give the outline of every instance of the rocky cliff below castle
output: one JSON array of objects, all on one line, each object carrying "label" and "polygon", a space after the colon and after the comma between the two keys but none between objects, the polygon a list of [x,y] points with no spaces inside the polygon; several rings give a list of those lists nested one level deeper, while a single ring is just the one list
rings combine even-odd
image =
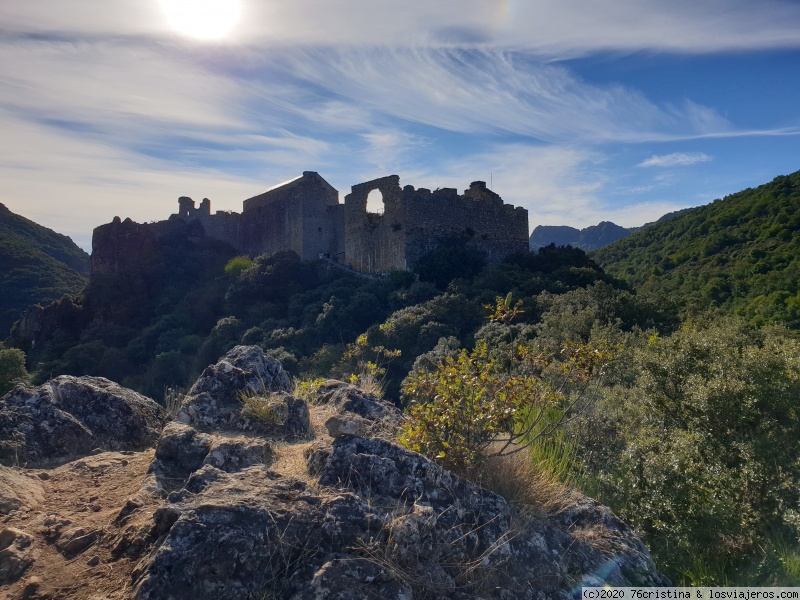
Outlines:
[{"label": "rocky cliff below castle", "polygon": [[[239,346],[203,371],[171,419],[152,401],[100,378],[61,377],[35,389],[17,388],[0,400],[0,435],[5,486],[0,486],[0,511],[8,514],[0,531],[0,585],[9,598],[243,598],[454,598],[570,598],[583,585],[660,585],[668,583],[656,570],[646,548],[628,527],[603,506],[574,492],[537,507],[522,507],[481,486],[461,478],[393,441],[393,433],[403,417],[390,405],[350,385],[330,380],[306,399],[295,396],[281,364],[256,348]],[[261,398],[263,410],[254,412],[246,398]]]}]

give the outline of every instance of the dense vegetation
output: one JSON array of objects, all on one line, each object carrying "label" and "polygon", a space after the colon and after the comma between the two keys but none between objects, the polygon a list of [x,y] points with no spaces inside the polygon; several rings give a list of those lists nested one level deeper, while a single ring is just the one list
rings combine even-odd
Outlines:
[{"label": "dense vegetation", "polygon": [[665,222],[661,222],[594,252],[593,257],[611,274],[624,279],[637,289],[662,291],[700,307],[721,307],[757,324],[784,323],[793,328],[800,328],[800,171],[787,176],[777,177],[770,183],[734,194],[705,206],[694,209]]},{"label": "dense vegetation", "polygon": [[11,326],[19,317],[22,311],[34,304],[48,304],[66,294],[79,292],[86,284],[89,270],[89,256],[67,237],[39,225],[12,212],[0,203],[0,303],[0,339],[7,335]]},{"label": "dense vegetation", "polygon": [[[364,277],[321,260],[305,264],[291,251],[257,258],[235,257],[227,246],[185,236],[163,239],[153,253],[142,259],[149,263],[137,277],[115,275],[95,276],[80,298],[65,298],[49,308],[41,318],[48,333],[47,339],[16,341],[28,354],[36,382],[58,374],[102,375],[160,399],[167,388],[184,387],[205,367],[236,343],[257,344],[280,359],[292,375],[344,376],[386,359],[381,348],[393,350],[386,378],[389,396],[398,401],[400,383],[419,356],[434,349],[440,339],[451,337],[469,345],[483,321],[483,304],[509,289],[532,306],[528,321],[536,320],[536,297],[542,294],[545,303],[549,296],[608,279],[580,250],[548,248],[538,255],[516,257],[505,264],[488,267],[470,249],[447,246],[422,262],[419,275],[398,271],[381,278]],[[473,274],[455,280],[452,273]]]}]

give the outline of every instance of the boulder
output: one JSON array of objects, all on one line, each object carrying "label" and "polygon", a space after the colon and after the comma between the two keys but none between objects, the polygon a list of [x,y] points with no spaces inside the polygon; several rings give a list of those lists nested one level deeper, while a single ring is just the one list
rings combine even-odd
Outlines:
[{"label": "boulder", "polygon": [[16,387],[0,400],[0,462],[22,464],[43,462],[88,454],[96,449],[116,451],[121,450],[140,450],[151,446],[156,442],[166,417],[164,409],[151,399],[101,377],[85,377],[59,376],[36,388]]},{"label": "boulder", "polygon": [[363,437],[369,434],[372,423],[356,415],[349,415],[345,416],[339,415],[334,415],[327,419],[324,424],[330,436],[334,438],[343,437]]},{"label": "boulder", "polygon": [[243,395],[267,395],[271,392],[287,392],[292,389],[291,380],[277,360],[264,354],[258,346],[236,346],[215,364],[206,368],[189,391],[176,416],[176,420],[199,429],[242,428]]},{"label": "boulder", "polygon": [[190,475],[202,465],[211,448],[213,442],[211,436],[198,432],[193,428],[180,422],[170,422],[164,429],[156,447],[155,455],[150,467],[150,473],[154,474],[160,487],[166,490],[180,488]]},{"label": "boulder", "polygon": [[349,413],[370,421],[385,431],[394,432],[403,420],[402,413],[392,404],[374,395],[366,393],[356,386],[336,380],[325,380],[317,389],[313,402],[315,404],[334,406],[341,413]]},{"label": "boulder", "polygon": [[248,597],[286,597],[305,588],[333,549],[344,549],[358,544],[380,531],[381,519],[371,513],[365,502],[352,493],[340,493],[323,496],[302,482],[284,478],[276,478],[257,466],[235,473],[226,473],[208,465],[193,475],[189,487],[197,492],[169,506],[169,513],[158,515],[169,527],[160,546],[139,568],[134,598],[143,600],[189,597],[196,599],[230,599]]}]

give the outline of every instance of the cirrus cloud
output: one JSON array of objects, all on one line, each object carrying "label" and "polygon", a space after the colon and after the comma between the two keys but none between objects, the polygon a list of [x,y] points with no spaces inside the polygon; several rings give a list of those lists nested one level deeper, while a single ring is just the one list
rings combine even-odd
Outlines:
[{"label": "cirrus cloud", "polygon": [[696,153],[684,153],[678,152],[664,155],[654,155],[640,163],[638,167],[662,167],[687,166],[699,163],[712,161],[712,157],[707,154],[698,152]]}]

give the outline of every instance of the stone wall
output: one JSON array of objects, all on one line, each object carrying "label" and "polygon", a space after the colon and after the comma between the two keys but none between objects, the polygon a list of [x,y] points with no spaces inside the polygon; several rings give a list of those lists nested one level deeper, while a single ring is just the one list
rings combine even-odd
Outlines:
[{"label": "stone wall", "polygon": [[244,201],[242,218],[244,231],[242,247],[249,254],[273,253],[282,250],[294,250],[303,260],[313,260],[324,254],[334,255],[344,253],[343,243],[344,215],[338,204],[338,191],[315,172],[306,170],[302,176],[279,185],[259,195]]},{"label": "stone wall", "polygon": [[406,186],[404,195],[407,224],[407,241],[406,262],[412,266],[422,256],[436,247],[445,239],[465,239],[469,245],[485,251],[489,263],[499,263],[510,254],[528,251],[528,228],[527,209],[504,204],[501,197],[487,188],[485,182],[476,181],[460,196],[455,189],[447,188],[431,192],[425,189],[413,190],[412,186]]},{"label": "stone wall", "polygon": [[[189,235],[203,235],[226,242],[238,251],[253,256],[291,250],[305,260],[315,260],[322,254],[338,260],[363,273],[378,273],[393,269],[410,270],[422,256],[449,240],[459,239],[485,252],[489,262],[498,263],[511,253],[526,251],[528,246],[528,223],[526,209],[504,204],[500,196],[487,188],[485,182],[475,181],[461,196],[452,187],[433,191],[408,185],[401,188],[398,175],[393,175],[354,185],[342,205],[338,201],[338,192],[316,172],[307,171],[300,176],[244,201],[242,213],[228,212],[211,213],[211,201],[205,198],[198,208],[190,197],[179,197],[179,210],[166,221],[145,226],[116,219],[114,223],[97,228],[93,242],[92,272],[123,272],[136,262],[126,256],[136,256],[151,243],[154,232],[170,223],[186,223]],[[382,194],[384,205],[383,213],[367,211],[368,195],[375,189]],[[107,244],[110,236],[116,240]]]},{"label": "stone wall", "polygon": [[[398,175],[393,175],[352,186],[351,193],[345,197],[345,263],[352,266],[355,270],[366,273],[385,272],[391,268],[400,269],[407,269],[406,258],[406,244],[404,191],[400,188]],[[374,190],[379,190],[383,196],[384,210],[382,214],[367,212],[367,200],[369,193]]]},{"label": "stone wall", "polygon": [[[528,229],[527,210],[504,204],[501,197],[487,188],[485,182],[473,182],[463,195],[459,195],[456,189],[446,188],[432,192],[424,188],[416,190],[410,185],[400,188],[398,176],[393,175],[353,186],[351,193],[345,199],[345,261],[361,272],[382,272],[391,268],[411,269],[422,256],[438,247],[446,240],[459,239],[485,252],[489,262],[496,263],[513,253],[527,251]],[[385,208],[382,214],[367,213],[367,198],[370,192],[377,189],[382,193]]]}]

